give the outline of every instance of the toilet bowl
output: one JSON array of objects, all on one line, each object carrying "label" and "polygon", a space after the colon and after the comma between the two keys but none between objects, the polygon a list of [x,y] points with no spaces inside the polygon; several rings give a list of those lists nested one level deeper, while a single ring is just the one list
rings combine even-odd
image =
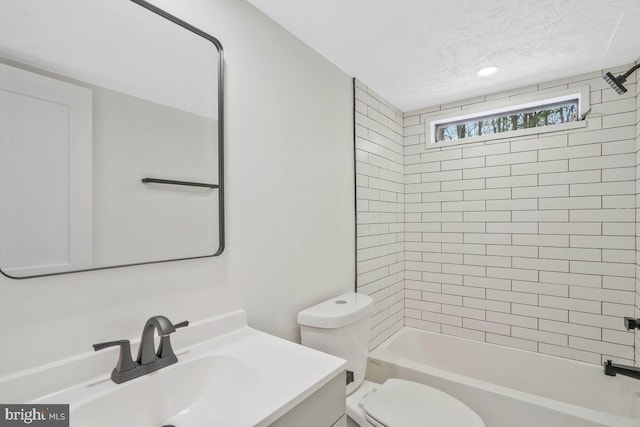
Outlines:
[{"label": "toilet bowl", "polygon": [[348,293],[319,304],[302,311],[298,314],[302,344],[347,360],[347,399],[346,404],[349,424],[364,427],[485,427],[484,422],[472,409],[452,396],[432,387],[406,380],[391,378],[380,384],[364,380],[368,350],[370,316],[373,305],[373,299],[365,294]]}]

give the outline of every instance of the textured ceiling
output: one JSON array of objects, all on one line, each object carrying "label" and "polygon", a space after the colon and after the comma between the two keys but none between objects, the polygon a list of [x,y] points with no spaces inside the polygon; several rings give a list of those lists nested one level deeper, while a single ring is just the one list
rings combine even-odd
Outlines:
[{"label": "textured ceiling", "polygon": [[[252,4],[346,72],[371,87],[403,111],[449,102],[633,62],[640,57],[640,0],[495,0],[247,0]],[[499,66],[500,70],[493,76],[481,79],[475,76],[476,70],[489,65]]]}]

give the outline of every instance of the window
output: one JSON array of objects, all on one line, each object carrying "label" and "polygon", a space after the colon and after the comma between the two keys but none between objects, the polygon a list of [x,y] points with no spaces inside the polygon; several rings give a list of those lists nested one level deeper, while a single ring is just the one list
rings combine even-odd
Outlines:
[{"label": "window", "polygon": [[506,103],[499,107],[489,108],[485,105],[484,109],[453,117],[434,117],[427,123],[431,136],[430,143],[462,142],[503,138],[554,131],[569,128],[584,126],[580,121],[589,104],[588,97],[589,91],[588,87],[547,95],[542,100],[539,96],[534,100]]},{"label": "window", "polygon": [[578,100],[574,99],[569,101],[560,103],[543,105],[522,110],[511,111],[489,116],[482,116],[471,119],[443,123],[436,125],[436,142],[461,139],[470,137],[495,134],[505,132],[564,123],[577,120]]}]

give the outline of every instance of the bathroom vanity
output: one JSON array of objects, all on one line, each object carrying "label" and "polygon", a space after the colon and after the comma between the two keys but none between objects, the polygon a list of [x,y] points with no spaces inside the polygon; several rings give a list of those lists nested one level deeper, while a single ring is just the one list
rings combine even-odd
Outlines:
[{"label": "bathroom vanity", "polygon": [[311,426],[316,427],[324,426],[341,427],[347,427],[347,417],[345,413],[345,399],[344,395],[345,383],[345,379],[344,375],[339,375],[327,384],[300,403],[273,423],[270,426],[275,427]]},{"label": "bathroom vanity", "polygon": [[[5,403],[54,404],[70,404],[70,425],[100,427],[118,426],[157,427],[168,425],[187,427],[295,426],[322,427],[346,426],[345,407],[345,361],[248,327],[245,310],[237,310],[221,316],[197,322],[171,335],[178,363],[118,385],[111,380],[110,374],[118,358],[118,348],[82,354],[35,369],[0,378],[0,401]],[[134,354],[140,340],[131,340]]]}]

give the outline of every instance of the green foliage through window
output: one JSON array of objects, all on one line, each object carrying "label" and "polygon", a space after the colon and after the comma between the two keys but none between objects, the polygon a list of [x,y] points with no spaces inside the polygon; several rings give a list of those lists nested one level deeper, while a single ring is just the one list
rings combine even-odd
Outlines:
[{"label": "green foliage through window", "polygon": [[458,140],[465,138],[476,137],[518,130],[572,122],[578,120],[578,98],[567,101],[537,106],[521,110],[509,111],[493,115],[480,116],[463,120],[437,124],[435,130],[436,142]]}]

